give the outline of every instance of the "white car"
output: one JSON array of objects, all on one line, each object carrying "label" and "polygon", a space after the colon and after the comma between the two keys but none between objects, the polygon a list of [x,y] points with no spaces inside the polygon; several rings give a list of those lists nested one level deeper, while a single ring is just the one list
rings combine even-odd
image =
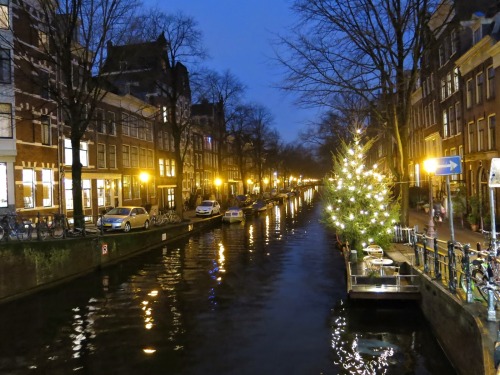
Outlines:
[{"label": "white car", "polygon": [[124,232],[128,232],[134,228],[140,228],[149,229],[150,217],[146,210],[143,207],[127,206],[125,207],[117,207],[112,209],[100,218],[98,219],[97,226],[100,227],[102,226],[104,230],[123,230]]},{"label": "white car", "polygon": [[200,205],[196,207],[196,216],[210,216],[218,214],[220,214],[220,204],[215,200],[204,200],[206,201],[202,201]]}]

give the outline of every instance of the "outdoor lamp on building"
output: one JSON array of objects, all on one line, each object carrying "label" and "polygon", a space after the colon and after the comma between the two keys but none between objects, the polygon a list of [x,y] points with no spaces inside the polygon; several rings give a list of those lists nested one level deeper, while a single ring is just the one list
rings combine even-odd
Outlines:
[{"label": "outdoor lamp on building", "polygon": [[430,237],[435,237],[434,225],[433,214],[433,204],[432,181],[432,174],[436,172],[437,166],[437,160],[433,158],[432,159],[428,159],[424,161],[424,170],[428,173],[429,177],[429,218],[427,234]]}]

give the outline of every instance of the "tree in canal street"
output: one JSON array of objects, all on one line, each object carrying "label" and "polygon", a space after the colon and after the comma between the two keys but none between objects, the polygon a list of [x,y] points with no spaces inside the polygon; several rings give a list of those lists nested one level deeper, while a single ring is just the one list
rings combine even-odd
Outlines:
[{"label": "tree in canal street", "polygon": [[399,212],[399,205],[397,199],[392,196],[393,183],[391,175],[383,175],[374,165],[370,170],[365,164],[367,152],[373,144],[373,139],[363,144],[363,138],[360,131],[356,131],[350,144],[343,140],[339,153],[333,156],[333,167],[330,178],[326,179],[324,197],[326,205],[324,222],[346,241],[348,241],[352,249],[360,250],[367,245],[373,243],[386,248],[390,243],[393,233],[393,227],[398,218]]}]

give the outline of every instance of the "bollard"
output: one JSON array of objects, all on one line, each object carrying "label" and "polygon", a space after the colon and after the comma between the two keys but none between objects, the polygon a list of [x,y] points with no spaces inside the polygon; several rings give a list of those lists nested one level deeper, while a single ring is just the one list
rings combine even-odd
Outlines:
[{"label": "bollard", "polygon": [[451,240],[447,242],[448,248],[448,265],[449,289],[451,293],[456,293],[456,269],[455,260],[456,262],[454,251],[454,244]]},{"label": "bollard", "polygon": [[466,244],[463,248],[464,256],[462,260],[462,269],[464,273],[465,277],[466,293],[466,300],[469,304],[473,302],[472,293],[471,275],[470,268],[470,245]]},{"label": "bollard", "polygon": [[434,238],[434,266],[435,280],[437,281],[441,281],[441,275],[439,263],[438,243],[437,238]]},{"label": "bollard", "polygon": [[427,259],[427,240],[428,240],[427,236],[424,236],[423,243],[423,255],[424,269],[424,273],[427,274],[428,274],[429,270]]}]

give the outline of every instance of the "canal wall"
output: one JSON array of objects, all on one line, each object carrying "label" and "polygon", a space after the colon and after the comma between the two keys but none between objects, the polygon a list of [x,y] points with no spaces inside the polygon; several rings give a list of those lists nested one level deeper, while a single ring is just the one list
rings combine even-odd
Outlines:
[{"label": "canal wall", "polygon": [[485,307],[479,304],[467,304],[459,300],[442,285],[436,282],[416,268],[413,269],[421,276],[417,278],[421,294],[420,307],[426,318],[430,323],[436,337],[459,374],[470,375],[491,375],[496,374],[493,356],[494,351],[495,329],[499,323],[485,322]]},{"label": "canal wall", "polygon": [[0,303],[4,303],[59,284],[92,272],[99,268],[108,266],[135,255],[221,223],[221,216],[217,216],[207,219],[186,221],[182,223],[136,231],[125,234],[121,233],[107,233],[102,236],[92,236],[63,239],[48,239],[44,241],[27,241],[23,242],[15,241],[5,242],[0,245]]}]

